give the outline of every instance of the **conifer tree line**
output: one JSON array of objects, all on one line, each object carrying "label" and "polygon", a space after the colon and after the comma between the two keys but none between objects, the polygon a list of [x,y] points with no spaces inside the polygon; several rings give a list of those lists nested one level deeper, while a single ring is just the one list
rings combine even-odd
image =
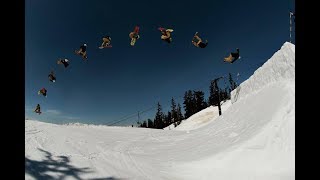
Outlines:
[{"label": "conifer tree line", "polygon": [[229,73],[228,82],[229,80],[229,85],[223,89],[217,89],[214,81],[212,80],[209,87],[209,96],[206,100],[204,96],[205,95],[203,91],[195,91],[189,90],[184,93],[183,101],[184,115],[182,112],[181,105],[175,101],[173,97],[171,99],[171,104],[170,109],[167,113],[163,112],[163,108],[159,102],[157,104],[157,111],[153,120],[151,119],[143,120],[145,121],[136,123],[141,127],[149,128],[162,129],[172,124],[174,124],[175,127],[181,123],[181,121],[188,118],[194,114],[210,106],[217,106],[220,101],[225,101],[231,99],[231,91],[237,88],[237,83],[233,79],[231,73]]}]

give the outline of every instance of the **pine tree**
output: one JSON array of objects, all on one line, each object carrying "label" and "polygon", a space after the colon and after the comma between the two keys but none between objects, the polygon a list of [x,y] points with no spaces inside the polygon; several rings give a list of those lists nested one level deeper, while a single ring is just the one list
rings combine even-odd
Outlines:
[{"label": "pine tree", "polygon": [[152,120],[150,119],[148,119],[148,128],[154,128],[154,124]]},{"label": "pine tree", "polygon": [[181,111],[181,107],[179,103],[178,102],[177,113],[177,125],[179,125],[184,118]]},{"label": "pine tree", "polygon": [[194,107],[193,109],[193,94],[191,90],[187,90],[189,91],[186,91],[184,96],[184,100],[183,104],[184,104],[185,115],[184,115],[186,119],[190,117],[193,113],[194,109],[193,111]]},{"label": "pine tree", "polygon": [[168,111],[167,115],[165,117],[165,127],[169,126],[172,122],[171,123],[172,115],[170,111]]},{"label": "pine tree", "polygon": [[207,107],[211,106],[209,102],[209,97],[206,101],[206,106],[207,104],[206,108]]},{"label": "pine tree", "polygon": [[164,127],[164,124],[163,119],[164,115],[162,111],[162,108],[159,102],[158,101],[157,107],[157,111],[154,121],[154,126],[155,128],[160,129]]},{"label": "pine tree", "polygon": [[177,120],[177,109],[176,104],[173,98],[171,100],[171,115],[170,124],[175,123]]},{"label": "pine tree", "polygon": [[194,102],[195,106],[194,104],[195,107],[193,115],[194,114],[198,112],[207,107],[207,105],[205,101],[204,94],[204,92],[200,91],[194,91]]},{"label": "pine tree", "polygon": [[197,111],[197,103],[196,98],[195,91],[192,91],[191,95],[192,93],[190,105],[191,109],[191,115],[195,114]]},{"label": "pine tree", "polygon": [[209,101],[209,105],[212,105],[217,106],[219,102],[217,101],[219,101],[219,97],[218,90],[216,87],[215,82],[216,81],[212,80],[210,86],[210,92]]},{"label": "pine tree", "polygon": [[227,88],[225,88],[224,93],[225,101],[229,99]]},{"label": "pine tree", "polygon": [[146,129],[147,125],[147,121],[146,123],[145,119],[141,125],[141,127],[145,127]]}]

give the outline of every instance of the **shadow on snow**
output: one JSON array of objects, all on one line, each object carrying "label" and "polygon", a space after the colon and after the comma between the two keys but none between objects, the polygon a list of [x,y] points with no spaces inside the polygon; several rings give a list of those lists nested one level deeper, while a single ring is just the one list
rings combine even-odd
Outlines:
[{"label": "shadow on snow", "polygon": [[[92,173],[94,171],[89,170],[89,168],[78,168],[70,164],[70,159],[66,156],[56,156],[54,160],[53,157],[51,153],[47,151],[38,148],[41,152],[45,153],[45,159],[40,161],[34,160],[28,159],[30,158],[25,157],[25,173],[28,174],[38,180],[62,179],[71,177],[71,178],[80,180],[81,179],[80,174],[88,173]],[[90,180],[120,180],[120,179],[112,177],[108,177],[104,178],[93,178]]]}]

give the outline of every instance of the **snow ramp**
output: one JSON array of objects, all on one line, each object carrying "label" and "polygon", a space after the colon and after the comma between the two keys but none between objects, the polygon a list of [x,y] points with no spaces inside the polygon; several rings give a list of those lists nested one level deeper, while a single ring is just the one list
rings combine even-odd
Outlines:
[{"label": "snow ramp", "polygon": [[[25,126],[26,166],[25,175],[26,179],[135,179],[139,180],[148,179],[156,180],[160,179],[177,180],[193,179],[246,180],[287,180],[295,179],[295,46],[287,41],[276,53],[249,78],[238,86],[232,93],[231,105],[219,116],[210,121],[207,114],[199,116],[205,119],[205,123],[194,123],[199,121],[194,120],[193,125],[198,127],[193,127],[189,124],[178,130],[173,131],[169,130],[123,127],[114,127],[76,124],[72,125],[59,125],[27,120]],[[205,110],[198,113],[209,113]]]}]

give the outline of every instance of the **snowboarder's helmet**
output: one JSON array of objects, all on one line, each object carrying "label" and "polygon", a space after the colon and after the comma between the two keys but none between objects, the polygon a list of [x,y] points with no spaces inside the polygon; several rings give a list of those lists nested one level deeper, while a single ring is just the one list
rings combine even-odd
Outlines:
[{"label": "snowboarder's helmet", "polygon": [[84,46],[87,46],[87,44],[84,44]]}]

